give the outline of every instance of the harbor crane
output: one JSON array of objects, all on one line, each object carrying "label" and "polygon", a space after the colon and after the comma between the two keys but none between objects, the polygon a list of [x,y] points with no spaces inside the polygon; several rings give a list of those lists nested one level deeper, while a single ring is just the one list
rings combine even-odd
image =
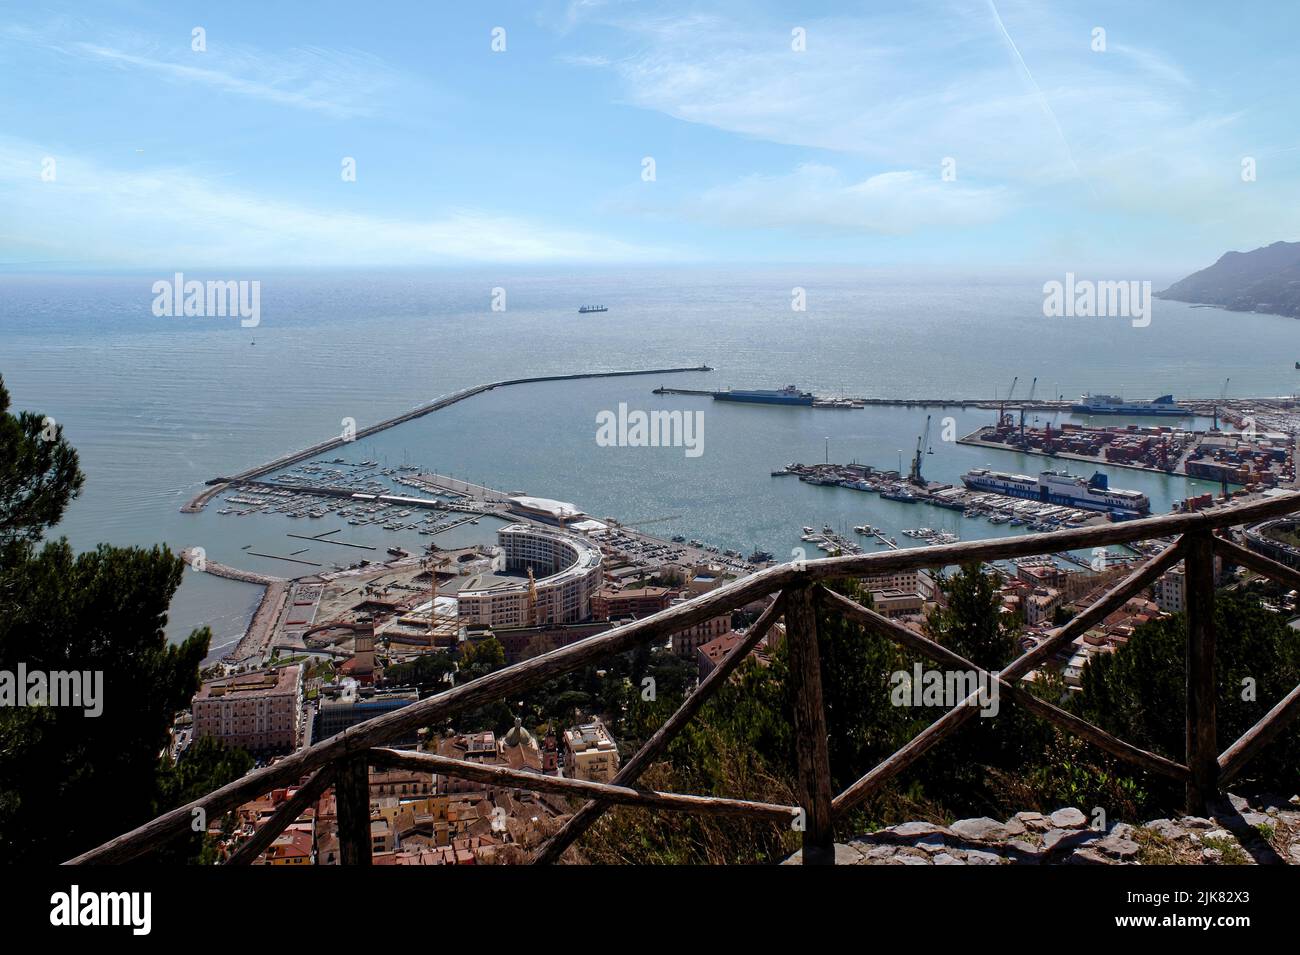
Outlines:
[{"label": "harbor crane", "polygon": [[932,416],[927,415],[926,422],[923,434],[918,436],[916,450],[912,463],[911,472],[909,476],[909,482],[916,486],[924,486],[924,481],[922,474],[922,457],[929,445]]},{"label": "harbor crane", "polygon": [[1007,418],[1005,409],[1007,404],[1011,399],[1014,393],[1016,385],[1018,381],[1018,376],[1014,376],[1010,387],[1004,399],[999,405],[999,413],[997,426],[1001,427],[1010,423]]},{"label": "harbor crane", "polygon": [[1019,414],[1019,443],[1021,447],[1025,447],[1025,415],[1026,411],[1025,404],[1032,403],[1036,389],[1037,379],[1036,375],[1032,381],[1030,390],[1026,399],[1025,403],[1022,403]]},{"label": "harbor crane", "polygon": [[1230,381],[1230,377],[1225,380],[1220,393],[1219,400],[1213,407],[1213,416],[1212,431],[1219,431],[1219,415],[1220,405],[1226,403],[1226,397]]}]

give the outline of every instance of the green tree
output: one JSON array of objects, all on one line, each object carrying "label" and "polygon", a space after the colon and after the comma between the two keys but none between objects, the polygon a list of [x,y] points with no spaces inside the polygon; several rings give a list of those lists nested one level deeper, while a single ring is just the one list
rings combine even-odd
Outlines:
[{"label": "green tree", "polygon": [[[76,556],[64,539],[36,546],[47,529],[56,523],[83,483],[76,456],[57,427],[44,428],[44,417],[29,412],[16,416],[0,412],[0,657],[0,669],[15,674],[22,663],[29,672],[73,671],[102,676],[102,713],[89,717],[83,707],[5,706],[0,712],[0,856],[11,862],[58,862],[152,817],[160,803],[159,759],[176,713],[187,706],[198,685],[198,670],[210,640],[205,627],[177,646],[168,644],[164,634],[167,609],[186,565],[164,548],[116,548],[105,545]],[[0,384],[0,407],[8,409],[9,397]]]},{"label": "green tree", "polygon": [[36,542],[47,527],[57,523],[68,503],[79,494],[84,481],[76,452],[63,436],[62,426],[43,416],[32,412],[9,414],[10,396],[0,376],[0,551],[19,541]]},{"label": "green tree", "polygon": [[[1095,655],[1084,669],[1077,710],[1086,718],[1131,743],[1180,761],[1184,755],[1186,617],[1181,614],[1138,626],[1128,643],[1112,654]],[[1255,597],[1220,590],[1216,598],[1217,728],[1220,748],[1226,748],[1300,682],[1300,641],[1281,615],[1265,609]],[[1248,764],[1237,785],[1250,782],[1279,791],[1292,792],[1300,781],[1300,727],[1290,726]],[[1183,795],[1172,786],[1161,786],[1159,791],[1175,806]]]},{"label": "green tree", "polygon": [[467,642],[461,652],[461,679],[457,682],[466,682],[486,675],[505,666],[505,654],[503,646],[495,637],[476,642]]},{"label": "green tree", "polygon": [[[248,773],[254,766],[253,758],[242,748],[229,747],[214,737],[204,736],[194,741],[177,762],[165,757],[159,775],[158,812],[163,812],[186,804]],[[188,833],[188,838],[176,838],[150,857],[152,862],[214,864],[217,860],[216,846],[206,831]],[[228,835],[234,830],[235,814],[229,813],[222,821],[221,829]]]}]

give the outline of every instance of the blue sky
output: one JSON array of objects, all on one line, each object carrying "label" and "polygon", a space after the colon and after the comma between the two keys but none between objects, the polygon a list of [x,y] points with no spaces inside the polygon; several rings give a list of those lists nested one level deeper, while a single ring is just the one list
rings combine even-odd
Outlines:
[{"label": "blue sky", "polygon": [[[866,2],[862,3],[649,3],[615,0],[527,3],[7,3],[0,28],[0,266],[77,269],[585,263],[819,263],[893,267],[1124,266],[1186,270],[1207,264],[1225,250],[1295,239],[1300,177],[1300,112],[1294,108],[1300,5],[1191,3]],[[356,182],[341,180],[343,157],[356,158]],[[191,49],[194,27],[206,30],[206,52]],[[491,50],[493,28],[505,29],[505,52]],[[1245,157],[1255,160],[1256,181],[1241,180]],[[791,49],[794,29],[806,31],[806,50]],[[655,181],[641,177],[645,156],[655,160]],[[1105,29],[1105,50],[1095,50],[1094,29]]]}]

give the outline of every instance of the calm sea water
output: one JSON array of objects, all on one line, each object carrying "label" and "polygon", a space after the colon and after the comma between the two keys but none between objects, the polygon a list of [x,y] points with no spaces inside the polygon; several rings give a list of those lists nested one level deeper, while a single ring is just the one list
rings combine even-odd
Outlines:
[{"label": "calm sea water", "polygon": [[[365,425],[466,385],[507,377],[708,363],[712,373],[539,384],[492,392],[359,443],[344,456],[416,464],[499,487],[572,501],[593,515],[644,521],[655,534],[681,533],[747,552],[757,547],[788,555],[804,525],[947,528],[970,538],[1020,532],[949,512],[768,475],[788,462],[830,459],[894,467],[913,449],[927,410],[892,408],[846,411],[750,406],[650,393],[657,384],[696,388],[799,386],[819,392],[872,396],[993,397],[1020,375],[1019,395],[1037,375],[1039,395],[1116,391],[1133,397],[1213,395],[1231,378],[1230,395],[1293,393],[1300,331],[1293,320],[1156,302],[1152,324],[1139,330],[1123,319],[1044,319],[1041,277],[894,276],[868,272],[789,269],[758,272],[666,271],[391,273],[262,276],[261,324],[252,330],[224,318],[155,318],[151,311],[153,276],[0,276],[0,369],[17,407],[54,416],[79,451],[89,480],[58,530],[81,549],[98,543],[201,545],[211,559],[282,575],[293,565],[249,556],[246,549],[287,555],[286,532],[319,533],[341,525],[340,538],[371,544],[418,543],[340,521],[180,514],[178,509],[213,475],[231,473],[340,432],[344,417]],[[595,415],[624,401],[633,409],[703,410],[703,455],[688,458],[681,448],[604,448],[595,443]],[[241,633],[258,595],[248,586],[188,571],[168,625],[174,638],[207,623],[220,647]],[[957,446],[939,441],[940,419],[951,414],[961,435],[991,418],[991,412],[933,409],[935,437],[925,476],[949,481],[974,464],[1033,472],[1045,459]],[[1160,511],[1205,483],[1109,468],[1112,484],[1144,490]],[[312,544],[302,560],[351,561],[356,553]],[[492,536],[486,521],[439,540],[454,543]],[[579,317],[576,306],[590,301],[607,304],[610,312]],[[806,289],[807,312],[791,310],[793,287]],[[490,310],[495,287],[506,289],[506,311]]]}]

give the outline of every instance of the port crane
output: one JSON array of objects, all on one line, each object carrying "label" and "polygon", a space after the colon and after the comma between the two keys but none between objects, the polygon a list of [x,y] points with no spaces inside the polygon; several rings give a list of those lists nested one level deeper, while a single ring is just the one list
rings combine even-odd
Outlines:
[{"label": "port crane", "polygon": [[922,474],[922,458],[929,443],[932,416],[927,415],[926,422],[923,434],[918,436],[916,450],[912,463],[911,472],[909,476],[909,483],[918,486],[924,486],[924,481]]},{"label": "port crane", "polygon": [[999,413],[997,425],[999,427],[1009,424],[1005,409],[1007,404],[1011,399],[1014,393],[1016,385],[1018,381],[1018,376],[1014,376],[1010,387],[1004,399],[999,405]]},{"label": "port crane", "polygon": [[1022,448],[1025,446],[1025,415],[1026,411],[1025,404],[1032,403],[1036,389],[1037,379],[1036,375],[1032,381],[1030,390],[1024,404],[1023,402],[1019,413],[1019,443]]},{"label": "port crane", "polygon": [[1219,431],[1219,415],[1220,405],[1226,402],[1226,396],[1230,381],[1230,377],[1225,379],[1223,386],[1220,393],[1219,400],[1213,407],[1213,419],[1212,430]]}]

